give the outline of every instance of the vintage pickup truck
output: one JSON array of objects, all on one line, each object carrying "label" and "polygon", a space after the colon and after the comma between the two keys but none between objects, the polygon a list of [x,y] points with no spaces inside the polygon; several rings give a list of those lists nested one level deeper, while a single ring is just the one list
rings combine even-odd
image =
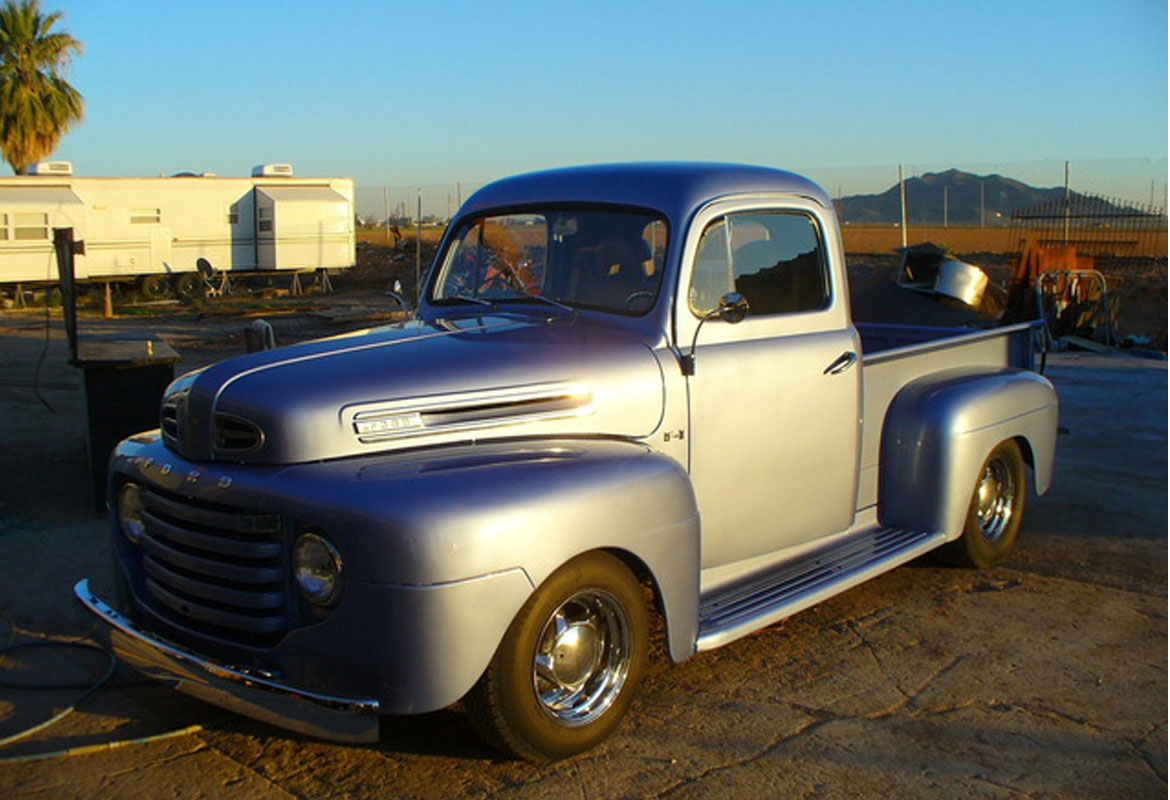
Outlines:
[{"label": "vintage pickup truck", "polygon": [[818,185],[791,173],[758,167],[702,164],[627,164],[554,170],[499,180],[472,195],[445,233],[411,321],[234,358],[176,379],[163,397],[160,429],[130,437],[113,453],[109,488],[116,591],[103,601],[83,579],[74,593],[102,622],[118,655],[146,673],[213,703],[297,731],[344,741],[373,741],[380,715],[422,714],[463,700],[478,730],[503,751],[535,761],[563,757],[595,745],[620,722],[647,664],[652,615],[661,615],[667,653],[677,662],[744,636],[936,548],[954,561],[981,568],[1004,558],[1016,542],[1030,474],[1038,494],[1049,488],[1059,407],[1052,385],[1033,370],[1033,334],[1028,325],[981,331],[853,324],[842,245],[831,201]]}]

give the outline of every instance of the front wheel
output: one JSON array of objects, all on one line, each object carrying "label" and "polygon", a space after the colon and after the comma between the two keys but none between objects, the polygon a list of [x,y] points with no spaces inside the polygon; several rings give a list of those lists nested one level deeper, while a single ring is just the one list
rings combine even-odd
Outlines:
[{"label": "front wheel", "polygon": [[963,532],[960,538],[944,546],[943,553],[947,560],[958,565],[983,568],[991,566],[1007,557],[1014,548],[1023,515],[1026,495],[1026,475],[1024,462],[1018,443],[1009,439],[997,445],[986,459],[976,481]]},{"label": "front wheel", "polygon": [[487,669],[467,698],[471,719],[483,738],[508,754],[536,762],[563,758],[594,746],[613,730],[627,710],[646,666],[649,637],[648,613],[640,584],[619,558],[596,551],[573,559],[555,572],[533,594],[512,623]]}]

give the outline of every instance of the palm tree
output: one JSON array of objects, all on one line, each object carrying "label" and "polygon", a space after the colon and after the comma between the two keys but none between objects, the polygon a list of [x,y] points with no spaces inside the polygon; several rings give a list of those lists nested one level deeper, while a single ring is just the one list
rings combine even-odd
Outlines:
[{"label": "palm tree", "polygon": [[50,30],[62,17],[61,11],[42,15],[39,0],[6,0],[0,11],[0,153],[18,175],[26,174],[28,166],[52,154],[66,131],[83,117],[83,98],[62,76],[74,55],[81,52],[82,44],[68,33]]}]

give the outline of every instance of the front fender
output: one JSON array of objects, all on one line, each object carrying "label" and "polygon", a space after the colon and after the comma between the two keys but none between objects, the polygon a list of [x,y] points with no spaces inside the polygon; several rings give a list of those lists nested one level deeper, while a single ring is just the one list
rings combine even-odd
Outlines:
[{"label": "front fender", "polygon": [[[469,690],[489,662],[508,626],[533,590],[561,565],[586,550],[608,549],[644,567],[655,583],[666,619],[671,657],[679,661],[693,654],[697,632],[699,575],[699,519],[689,478],[678,462],[637,443],[609,440],[512,441],[440,448],[280,467],[197,465],[167,452],[152,435],[122,443],[114,458],[115,484],[128,478],[217,507],[280,514],[291,537],[308,528],[324,533],[336,545],[344,565],[345,587],[338,605],[314,623],[295,628],[271,650],[230,648],[226,656],[277,664],[291,683],[311,691],[356,696],[374,691],[388,713],[421,713],[453,702]],[[193,646],[205,650],[222,645],[203,636]]]},{"label": "front fender", "polygon": [[[671,657],[679,661],[694,653],[699,585],[699,517],[689,477],[678,462],[641,444],[609,440],[563,440],[559,441],[496,443],[433,450],[365,460],[351,479],[365,485],[366,515],[372,534],[353,544],[359,561],[382,564],[378,575],[366,579],[401,585],[430,585],[520,568],[536,587],[570,558],[591,550],[604,549],[627,554],[641,562],[654,580],[665,613]],[[519,605],[506,611],[508,621],[518,612]]]},{"label": "front fender", "polygon": [[973,486],[986,457],[997,444],[1009,439],[1019,439],[1033,470],[1035,491],[1040,495],[1049,488],[1053,466],[1059,403],[1051,382],[1034,372],[1014,369],[995,370],[957,369],[934,374],[910,382],[897,394],[888,409],[883,424],[879,480],[879,519],[888,527],[945,533],[950,540],[962,534]]}]

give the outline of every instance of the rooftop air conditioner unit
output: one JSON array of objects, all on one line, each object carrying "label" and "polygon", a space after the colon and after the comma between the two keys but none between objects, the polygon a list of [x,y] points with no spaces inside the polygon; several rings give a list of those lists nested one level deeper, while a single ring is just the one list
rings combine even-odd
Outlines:
[{"label": "rooftop air conditioner unit", "polygon": [[28,169],[28,175],[34,175],[73,176],[73,170],[72,163],[68,161],[44,161],[30,165]]},{"label": "rooftop air conditioner unit", "polygon": [[292,165],[287,163],[270,163],[256,166],[252,169],[252,177],[293,177],[293,172]]}]

